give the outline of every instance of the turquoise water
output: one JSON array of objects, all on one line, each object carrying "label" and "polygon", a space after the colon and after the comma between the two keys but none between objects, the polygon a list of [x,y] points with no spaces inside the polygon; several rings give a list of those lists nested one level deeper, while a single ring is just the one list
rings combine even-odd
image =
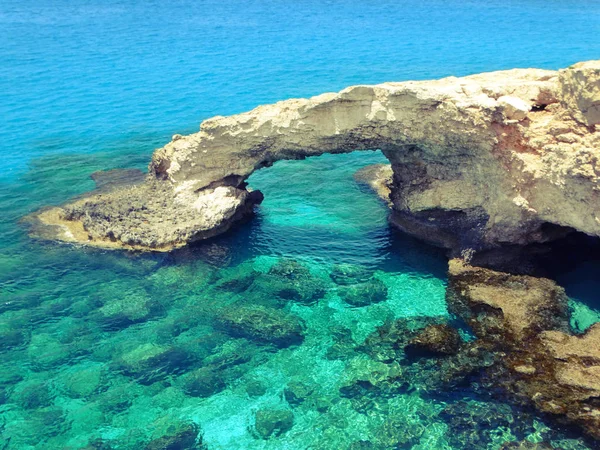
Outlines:
[{"label": "turquoise water", "polygon": [[[172,134],[194,132],[205,117],[243,111],[265,102],[338,90],[350,84],[429,78],[527,66],[557,68],[600,56],[600,1],[323,1],[167,2],[0,0],[0,153],[3,163],[0,185],[0,449],[75,449],[192,448],[199,435],[208,449],[307,449],[388,448],[445,449],[498,448],[505,440],[551,440],[565,448],[589,449],[577,435],[565,433],[535,416],[488,397],[471,386],[432,391],[427,384],[436,367],[420,366],[397,354],[395,363],[383,357],[377,329],[393,323],[407,333],[424,322],[447,320],[444,298],[446,261],[441,253],[388,229],[386,206],[351,177],[361,166],[385,161],[380,152],[365,152],[278,163],[253,175],[249,182],[267,197],[252,221],[215,240],[167,254],[139,254],[103,251],[31,240],[19,218],[43,205],[58,204],[95,186],[88,175],[97,170],[131,167],[144,169],[153,149],[167,142]],[[584,329],[599,316],[593,264],[564,276],[576,313],[574,326]]]}]

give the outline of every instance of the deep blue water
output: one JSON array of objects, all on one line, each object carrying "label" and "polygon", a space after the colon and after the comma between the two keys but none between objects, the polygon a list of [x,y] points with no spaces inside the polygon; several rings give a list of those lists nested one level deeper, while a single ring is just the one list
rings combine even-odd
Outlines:
[{"label": "deep blue water", "polygon": [[[600,59],[600,1],[531,0],[527,1],[350,1],[126,1],[0,0],[0,259],[0,449],[137,448],[196,423],[210,449],[344,449],[366,440],[378,448],[498,448],[504,440],[566,438],[535,416],[520,431],[499,419],[491,425],[477,422],[486,411],[505,418],[519,414],[467,392],[455,398],[421,394],[415,386],[400,394],[341,395],[345,386],[388,370],[357,349],[384,321],[416,316],[444,317],[445,258],[440,253],[388,229],[385,206],[351,178],[362,166],[385,161],[379,152],[364,152],[279,163],[252,176],[250,183],[267,195],[255,220],[219,239],[166,255],[143,255],[101,251],[31,240],[19,218],[43,205],[57,204],[94,187],[89,175],[96,170],[131,167],[144,169],[154,148],[164,145],[173,133],[193,133],[205,117],[242,112],[260,104],[338,90],[352,84],[454,76],[517,67],[561,68],[581,60]],[[222,329],[224,310],[254,306],[304,322],[304,343],[285,348]],[[563,276],[581,329],[600,318],[595,277],[599,265],[592,263]],[[385,300],[366,306],[351,305],[331,276],[341,263],[368,273],[373,286],[386,285]],[[303,295],[317,285],[326,292],[317,302],[274,301],[276,280],[271,268],[300,261]],[[266,440],[256,428],[257,411],[275,410],[293,414],[293,427]],[[449,418],[457,401],[467,401],[462,435]],[[304,385],[303,402],[289,397],[290,386]],[[560,444],[568,448],[587,448],[575,438]]]}]

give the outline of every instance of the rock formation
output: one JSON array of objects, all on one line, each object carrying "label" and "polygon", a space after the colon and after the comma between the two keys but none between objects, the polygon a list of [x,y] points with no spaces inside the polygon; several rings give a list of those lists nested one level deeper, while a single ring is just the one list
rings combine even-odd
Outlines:
[{"label": "rock formation", "polygon": [[[99,190],[60,207],[46,208],[36,213],[34,232],[54,239],[110,248],[165,251],[224,232],[263,199],[259,191],[247,191],[245,181],[254,171],[284,159],[299,159],[320,154],[380,149],[391,163],[392,182],[369,183],[391,201],[393,223],[409,233],[470,260],[485,251],[551,241],[574,231],[600,238],[600,61],[589,61],[559,71],[518,69],[457,78],[353,87],[307,99],[295,99],[259,107],[247,113],[205,120],[198,133],[187,136],[175,135],[170,143],[154,152],[145,181],[124,186],[104,183]],[[550,280],[516,275],[471,266],[459,259],[450,262],[449,308],[471,327],[479,341],[463,346],[459,336],[444,326],[434,324],[407,345],[451,358],[470,360],[462,378],[481,368],[489,386],[562,421],[582,428],[590,436],[600,440],[600,324],[578,337],[569,333],[565,292]],[[285,347],[303,341],[302,324],[288,317],[275,316],[258,306],[245,314],[250,320],[240,322],[238,310],[224,311],[219,321],[227,332]],[[388,291],[378,280],[351,267],[338,267],[332,277],[345,301],[355,306],[385,300]],[[303,282],[279,291],[278,296],[310,304],[322,297],[324,290],[317,284],[308,286]],[[200,396],[220,386],[196,381],[208,379],[203,371],[187,386]],[[291,273],[302,274],[302,269],[287,263],[264,276],[286,279]],[[240,283],[220,280],[222,290],[248,289],[261,283],[250,278]],[[389,177],[384,167],[357,176],[360,181]],[[284,430],[293,426],[286,415],[274,429]]]},{"label": "rock formation", "polygon": [[589,436],[600,440],[600,324],[595,324],[583,335],[574,335],[569,332],[567,299],[564,290],[548,279],[514,275],[467,265],[462,260],[450,260],[449,283],[447,294],[449,309],[468,323],[478,339],[477,345],[485,347],[496,355],[496,363],[485,370],[484,382],[491,390],[507,396],[515,402],[530,406],[560,422],[577,425]]},{"label": "rock formation", "polygon": [[431,81],[417,81],[353,87],[307,99],[294,99],[259,107],[247,113],[204,120],[198,133],[187,136],[174,135],[172,142],[154,152],[145,183],[83,198],[60,208],[47,209],[36,215],[41,222],[53,228],[51,234],[57,239],[107,247],[166,250],[225,231],[262,199],[259,193],[246,191],[245,180],[256,170],[282,159],[300,159],[315,155],[381,148],[393,168],[392,200],[395,224],[411,234],[459,253],[509,245],[548,241],[573,230],[600,237],[600,218],[598,157],[600,150],[600,61],[589,61],[559,71],[519,69]]}]

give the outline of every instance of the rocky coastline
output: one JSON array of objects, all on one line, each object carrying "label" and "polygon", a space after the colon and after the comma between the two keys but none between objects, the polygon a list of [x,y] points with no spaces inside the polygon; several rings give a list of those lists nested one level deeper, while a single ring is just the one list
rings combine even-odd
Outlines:
[{"label": "rocky coastline", "polygon": [[[569,330],[569,313],[565,291],[550,279],[540,278],[534,257],[542,246],[576,234],[600,238],[600,61],[588,61],[559,71],[521,69],[439,80],[350,87],[338,93],[284,101],[231,117],[217,117],[204,121],[198,134],[178,136],[154,154],[144,181],[95,192],[58,207],[45,208],[32,216],[34,234],[56,240],[112,249],[166,251],[218,235],[249,214],[262,199],[261,192],[247,190],[246,180],[254,171],[284,159],[300,159],[321,154],[381,149],[391,165],[368,168],[356,175],[357,181],[371,186],[391,207],[391,223],[405,232],[449,251],[448,307],[458,321],[467,325],[475,337],[471,342],[462,341],[454,324],[430,323],[410,333],[403,324],[390,325],[366,341],[363,350],[391,366],[399,352],[418,361],[406,373],[432,361],[438,366],[437,376],[423,382],[436,389],[476,380],[480,388],[570,426],[576,426],[592,440],[600,440],[600,324],[594,325],[581,336]],[[342,273],[339,284],[346,302],[357,308],[387,295],[374,279],[360,284],[362,291],[344,286]],[[238,322],[237,314],[223,315],[222,326],[244,336],[261,337],[263,330]],[[276,340],[287,345],[301,339],[300,327],[292,323],[289,332]],[[295,299],[309,304],[321,295],[317,286],[309,297]],[[247,316],[264,315],[259,308]],[[357,386],[348,386],[349,397]],[[266,324],[282,319],[266,318]]]},{"label": "rocky coastline", "polygon": [[600,441],[600,324],[595,324],[582,335],[573,335],[569,329],[567,298],[563,289],[551,280],[527,276],[518,276],[467,265],[461,259],[450,260],[447,299],[450,310],[467,323],[477,338],[476,343],[494,355],[495,360],[482,374],[483,382],[489,390],[507,396],[515,403],[529,406],[559,422],[577,425],[589,436]]}]

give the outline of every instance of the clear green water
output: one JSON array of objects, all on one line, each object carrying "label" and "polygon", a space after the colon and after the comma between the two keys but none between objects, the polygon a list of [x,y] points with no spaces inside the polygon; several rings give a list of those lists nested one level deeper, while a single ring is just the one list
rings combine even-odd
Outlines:
[{"label": "clear green water", "polygon": [[[352,178],[354,171],[367,164],[385,162],[379,151],[358,154],[328,155],[303,161],[281,162],[252,176],[250,186],[263,190],[266,199],[254,220],[221,238],[165,255],[110,252],[30,240],[19,230],[13,230],[14,242],[2,254],[0,313],[0,426],[3,449],[117,448],[191,448],[182,436],[199,432],[208,449],[498,448],[503,442],[518,439],[562,441],[566,448],[588,449],[580,440],[566,437],[539,419],[464,388],[447,392],[430,392],[422,387],[426,372],[415,374],[406,361],[382,362],[364,349],[364,340],[387,321],[420,316],[447,318],[444,296],[446,261],[441,253],[390,230],[386,223],[387,207]],[[78,157],[41,159],[5,201],[10,220],[25,213],[39,192],[53,193],[56,200],[91,187],[86,175],[93,166],[136,165],[135,159],[109,153],[86,159],[85,169]],[[356,304],[348,285],[370,285],[377,293],[367,305]],[[260,420],[266,414],[280,414],[285,418],[272,430]],[[182,447],[166,447],[166,441],[178,435]],[[245,322],[245,328],[232,325],[232,317]]]}]

